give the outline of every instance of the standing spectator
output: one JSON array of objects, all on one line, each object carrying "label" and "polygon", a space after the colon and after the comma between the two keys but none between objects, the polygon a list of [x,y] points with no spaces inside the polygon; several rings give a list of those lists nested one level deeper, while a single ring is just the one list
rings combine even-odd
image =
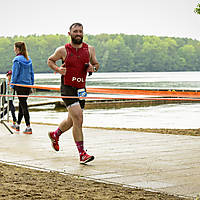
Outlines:
[{"label": "standing spectator", "polygon": [[[14,45],[14,51],[16,55],[16,56],[13,61],[12,71],[13,71],[11,80],[11,87],[15,89],[17,93],[17,95],[29,95],[31,90],[31,88],[29,87],[13,85],[12,84],[31,85],[35,84],[34,83],[34,74],[32,65],[32,61],[28,55],[28,54],[25,43],[23,42],[16,42]],[[32,134],[32,130],[30,126],[30,117],[27,102],[28,97],[18,97],[19,101],[19,107],[18,118],[16,126],[16,130],[19,131],[22,118],[23,118],[24,115],[26,126],[27,126],[23,133],[28,134]]]},{"label": "standing spectator", "polygon": [[[8,97],[9,110],[10,110],[12,115],[13,121],[13,125],[11,125],[11,128],[16,129],[16,121],[17,121],[15,113],[15,108],[13,104],[13,97]],[[12,74],[12,70],[10,70],[6,73],[7,79],[5,86],[6,86],[5,89],[6,94],[8,95],[12,94],[12,90],[14,90],[10,87],[10,83]],[[6,106],[3,113],[1,113],[1,118],[7,114],[8,109]]]}]

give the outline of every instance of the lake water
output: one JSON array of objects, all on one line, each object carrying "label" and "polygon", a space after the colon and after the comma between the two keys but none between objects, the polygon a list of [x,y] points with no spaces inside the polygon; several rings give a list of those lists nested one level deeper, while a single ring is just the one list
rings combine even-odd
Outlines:
[{"label": "lake water", "polygon": [[[87,87],[95,87],[114,88],[147,89],[189,89],[200,90],[200,72],[142,72],[134,73],[128,72],[126,73],[95,73],[91,76],[87,77]],[[60,82],[60,75],[51,73],[52,74],[35,74],[36,84],[43,85],[50,85],[59,86]]]},{"label": "lake water", "polygon": [[[102,109],[84,110],[84,126],[106,127],[127,128],[200,128],[200,103],[186,103],[174,104],[170,103],[156,106],[123,108],[119,109]],[[200,90],[200,72],[147,72],[133,73],[127,72],[129,73],[95,73],[90,77],[87,78],[87,87],[121,88],[132,89],[167,89],[196,90]],[[31,121],[38,122],[58,123],[67,116],[67,112],[56,112],[53,108],[53,106],[43,106],[44,112],[43,110],[37,111],[31,111]],[[59,87],[60,83],[60,75],[52,73],[50,74],[35,74],[35,85],[46,85]],[[38,101],[49,101],[49,99],[41,99],[29,98],[29,102]],[[61,94],[53,92],[55,93],[38,93],[34,95],[59,95]]]}]

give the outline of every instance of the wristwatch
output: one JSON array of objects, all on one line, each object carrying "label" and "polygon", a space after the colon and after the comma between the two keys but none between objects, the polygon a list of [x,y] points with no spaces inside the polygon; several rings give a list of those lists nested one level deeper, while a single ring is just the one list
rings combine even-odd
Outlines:
[{"label": "wristwatch", "polygon": [[94,72],[98,71],[97,70],[95,66],[93,66]]}]

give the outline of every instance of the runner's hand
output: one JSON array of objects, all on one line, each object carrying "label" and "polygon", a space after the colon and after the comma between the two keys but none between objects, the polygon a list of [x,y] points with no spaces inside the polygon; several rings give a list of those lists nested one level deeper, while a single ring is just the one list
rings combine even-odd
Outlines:
[{"label": "runner's hand", "polygon": [[87,69],[87,72],[94,72],[94,70],[93,66],[89,63],[89,65]]},{"label": "runner's hand", "polygon": [[66,69],[65,64],[63,64],[58,68],[58,72],[62,75],[65,75],[66,73]]}]

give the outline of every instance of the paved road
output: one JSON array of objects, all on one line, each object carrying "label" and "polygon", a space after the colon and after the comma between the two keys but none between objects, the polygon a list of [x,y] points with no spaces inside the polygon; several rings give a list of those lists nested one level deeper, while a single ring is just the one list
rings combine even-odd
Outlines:
[{"label": "paved road", "polygon": [[[74,174],[101,181],[127,185],[133,187],[138,187],[150,190],[164,192],[181,196],[190,197],[196,197],[200,192],[200,137],[191,136],[169,135],[150,133],[142,133],[127,131],[116,131],[84,128],[85,144],[89,154],[94,154],[95,160],[87,165],[79,165],[78,152],[74,144],[71,132],[71,130],[61,136],[60,141],[60,151],[56,152],[52,149],[47,132],[56,128],[55,126],[40,125],[32,124],[33,131],[33,135],[26,135],[21,132],[19,133],[10,134],[3,124],[0,124],[0,161],[16,163],[20,165],[50,170],[54,170],[66,173]],[[24,129],[24,125],[22,125],[22,130]]]}]

